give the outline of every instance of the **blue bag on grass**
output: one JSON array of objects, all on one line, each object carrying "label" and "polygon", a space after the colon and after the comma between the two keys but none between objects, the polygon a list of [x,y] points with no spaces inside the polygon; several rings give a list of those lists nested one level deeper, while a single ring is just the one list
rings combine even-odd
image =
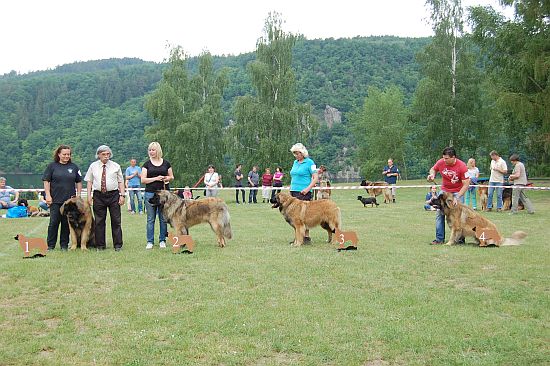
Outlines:
[{"label": "blue bag on grass", "polygon": [[27,208],[24,206],[16,206],[8,209],[6,214],[6,218],[20,218],[27,217]]}]

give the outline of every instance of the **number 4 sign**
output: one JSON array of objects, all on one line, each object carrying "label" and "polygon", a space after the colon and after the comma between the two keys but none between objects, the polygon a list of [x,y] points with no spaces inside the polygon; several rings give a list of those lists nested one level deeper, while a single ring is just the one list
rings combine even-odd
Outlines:
[{"label": "number 4 sign", "polygon": [[174,235],[171,233],[169,233],[169,239],[172,244],[172,250],[174,254],[176,254],[180,252],[181,247],[185,246],[188,252],[192,253],[194,249],[194,242],[190,235]]},{"label": "number 4 sign", "polygon": [[[478,230],[475,230],[476,234],[476,237],[479,239],[480,243],[479,245],[482,247],[486,246],[495,242],[495,238],[498,238],[499,236],[498,232],[494,229],[488,228],[482,228]],[[492,241],[489,243],[487,242]]]}]

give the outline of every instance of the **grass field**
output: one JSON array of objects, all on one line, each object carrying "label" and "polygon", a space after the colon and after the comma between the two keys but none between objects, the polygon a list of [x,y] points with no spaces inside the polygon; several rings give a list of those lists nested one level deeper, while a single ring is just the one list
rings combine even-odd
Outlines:
[{"label": "grass field", "polygon": [[196,243],[195,254],[173,255],[170,249],[145,251],[145,216],[123,214],[124,251],[115,253],[108,233],[108,250],[103,252],[51,252],[45,258],[22,259],[23,254],[13,236],[20,232],[29,236],[46,237],[48,218],[0,219],[0,365],[453,365],[541,365],[550,363],[549,236],[550,192],[529,192],[537,214],[486,213],[506,236],[521,228],[529,235],[524,245],[518,247],[480,248],[473,245],[446,247],[428,245],[434,238],[434,213],[421,209],[426,189],[399,189],[397,203],[364,208],[356,198],[360,191],[338,190],[332,195],[342,210],[344,229],[356,231],[360,239],[358,251],[337,252],[336,246],[325,243],[326,233],[320,228],[312,229],[313,244],[298,248],[288,246],[294,232],[278,212],[266,204],[236,206],[231,192],[221,193],[230,207],[234,237],[225,249],[218,248],[208,225],[190,230]]}]

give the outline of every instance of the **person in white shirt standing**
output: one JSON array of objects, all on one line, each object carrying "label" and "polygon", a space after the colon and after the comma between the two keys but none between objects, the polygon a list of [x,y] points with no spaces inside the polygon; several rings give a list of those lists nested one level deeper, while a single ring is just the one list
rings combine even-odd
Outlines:
[{"label": "person in white shirt standing", "polygon": [[519,154],[512,154],[509,159],[514,166],[513,173],[509,176],[509,180],[513,182],[514,186],[521,186],[513,189],[512,196],[512,204],[511,213],[516,214],[518,210],[518,205],[520,199],[529,214],[534,214],[534,208],[531,202],[524,193],[525,189],[521,187],[525,187],[528,183],[527,176],[524,164],[519,161]]},{"label": "person in white shirt standing", "polygon": [[503,194],[504,176],[507,172],[507,165],[506,163],[495,150],[490,152],[491,162],[490,168],[491,172],[489,182],[488,195],[488,199],[486,211],[492,211],[493,201],[493,196],[496,189],[497,195],[497,211],[500,212],[503,207],[503,200],[502,196]]},{"label": "person in white shirt standing", "polygon": [[217,172],[215,172],[215,168],[213,165],[209,165],[207,171],[207,172],[204,177],[204,181],[206,188],[206,192],[205,196],[208,197],[216,197],[218,192],[219,176]]},{"label": "person in white shirt standing", "polygon": [[123,242],[121,223],[121,210],[120,206],[124,205],[125,193],[125,188],[124,179],[121,168],[119,164],[110,160],[112,156],[112,151],[107,145],[100,145],[95,153],[98,160],[91,164],[86,174],[84,179],[87,183],[88,202],[92,205],[95,219],[95,239],[98,250],[102,250],[106,249],[106,243],[105,234],[107,210],[109,210],[113,243],[115,251],[121,251]]}]

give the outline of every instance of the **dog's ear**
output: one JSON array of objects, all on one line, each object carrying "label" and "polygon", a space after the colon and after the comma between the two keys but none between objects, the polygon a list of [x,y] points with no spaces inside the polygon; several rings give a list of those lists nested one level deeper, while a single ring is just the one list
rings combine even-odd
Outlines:
[{"label": "dog's ear", "polygon": [[455,205],[453,205],[454,197],[453,195],[447,195],[446,199],[445,200],[445,204],[450,208],[451,208]]}]

